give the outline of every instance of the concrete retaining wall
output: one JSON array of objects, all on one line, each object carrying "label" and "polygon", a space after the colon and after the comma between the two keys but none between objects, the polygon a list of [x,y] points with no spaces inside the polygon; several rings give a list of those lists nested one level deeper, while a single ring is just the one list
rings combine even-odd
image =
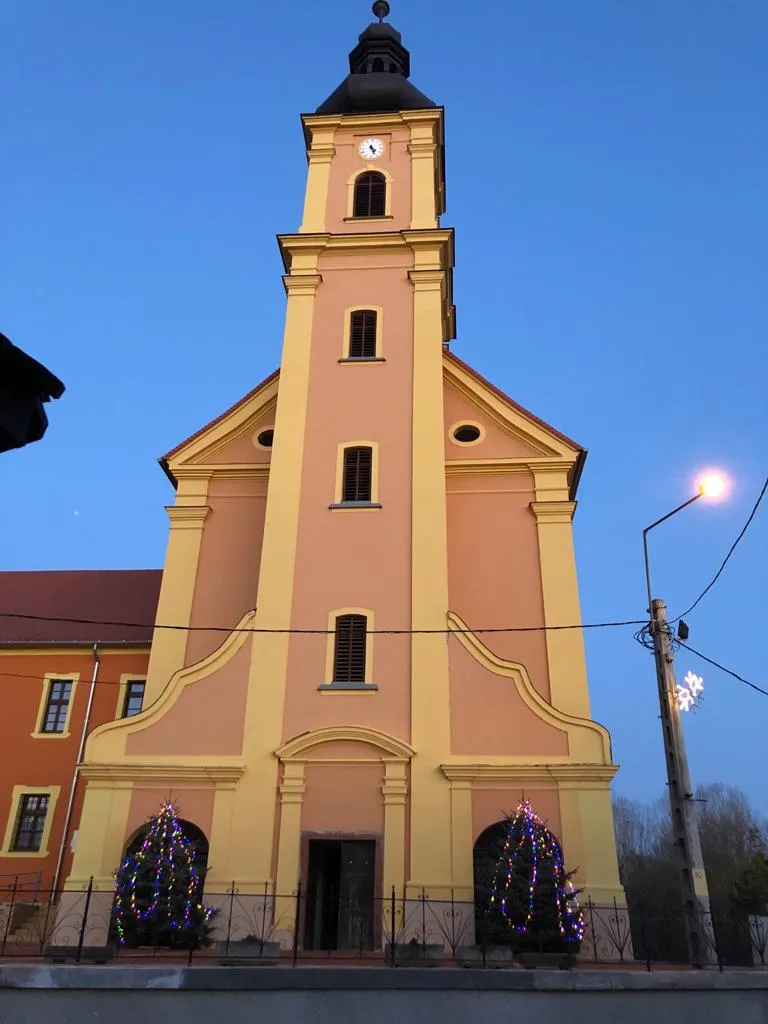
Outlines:
[{"label": "concrete retaining wall", "polygon": [[685,1020],[705,1024],[768,1024],[768,971],[630,973],[607,970],[598,972],[506,971],[338,968],[88,967],[5,964],[0,966],[0,1024],[145,1024],[208,1024],[225,1021],[229,1024],[390,1024],[471,1024],[491,1021],[548,1024],[562,1020],[572,1024],[678,1024]]}]

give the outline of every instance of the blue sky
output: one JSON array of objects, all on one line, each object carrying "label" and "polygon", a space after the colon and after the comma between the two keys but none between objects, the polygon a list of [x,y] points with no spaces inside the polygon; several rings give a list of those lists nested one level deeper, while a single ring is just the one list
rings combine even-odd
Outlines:
[{"label": "blue sky", "polygon": [[[716,568],[745,519],[767,471],[766,363],[768,191],[765,98],[768,94],[768,7],[763,0],[520,0],[469,7],[455,1],[393,0],[392,19],[412,53],[412,81],[446,109],[448,212],[442,223],[456,227],[458,335],[453,350],[525,405],[589,449],[575,526],[585,622],[642,617],[645,608],[641,529],[690,495],[697,468],[722,465],[734,480],[729,500],[716,506],[698,503],[652,535],[655,590],[675,615],[691,602]],[[298,113],[316,107],[346,74],[346,54],[371,17],[366,1],[328,0],[323,6],[193,0],[119,3],[8,0],[0,13],[3,39],[1,329],[63,378],[67,394],[50,408],[51,427],[43,443],[1,457],[0,568],[7,569],[161,566],[172,492],[155,459],[241,396],[279,363],[284,298],[274,234],[299,226],[305,165]],[[634,642],[631,629],[604,629],[587,635],[594,713],[612,730],[620,793],[651,799],[665,790],[652,657]],[[682,651],[677,669],[704,675],[706,702],[686,723],[693,779],[738,784],[768,814],[764,761],[768,700]],[[765,643],[768,500],[717,586],[690,618],[692,646],[768,689]]]}]

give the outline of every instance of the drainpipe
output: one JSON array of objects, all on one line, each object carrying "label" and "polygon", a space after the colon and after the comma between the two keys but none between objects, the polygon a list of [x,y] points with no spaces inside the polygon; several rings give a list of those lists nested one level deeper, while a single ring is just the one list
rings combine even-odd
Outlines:
[{"label": "drainpipe", "polygon": [[94,643],[92,648],[94,660],[94,664],[77,757],[70,790],[55,873],[52,888],[52,900],[55,900],[61,876],[67,841],[72,820],[74,804],[89,726],[97,679],[100,666],[100,660],[98,654],[98,644]]}]

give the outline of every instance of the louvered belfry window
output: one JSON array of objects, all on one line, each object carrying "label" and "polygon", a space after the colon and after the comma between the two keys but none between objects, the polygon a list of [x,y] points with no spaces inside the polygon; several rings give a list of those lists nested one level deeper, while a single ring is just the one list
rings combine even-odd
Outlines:
[{"label": "louvered belfry window", "polygon": [[375,171],[363,172],[357,177],[354,187],[354,194],[353,213],[354,217],[384,217],[386,212],[386,179],[383,174]]},{"label": "louvered belfry window", "polygon": [[335,637],[333,681],[337,683],[362,683],[366,681],[366,643],[367,619],[365,615],[351,614],[337,617],[335,621]]},{"label": "louvered belfry window", "polygon": [[350,332],[349,358],[360,359],[374,359],[376,355],[377,312],[373,310],[358,310],[351,313]]},{"label": "louvered belfry window", "polygon": [[349,447],[344,450],[343,478],[342,487],[342,502],[372,502],[372,449],[368,447]]}]

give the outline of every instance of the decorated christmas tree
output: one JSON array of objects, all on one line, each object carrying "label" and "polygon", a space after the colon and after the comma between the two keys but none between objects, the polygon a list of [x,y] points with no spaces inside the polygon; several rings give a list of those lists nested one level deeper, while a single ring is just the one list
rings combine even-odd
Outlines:
[{"label": "decorated christmas tree", "polygon": [[507,819],[497,863],[490,881],[485,916],[486,932],[489,942],[514,946],[518,949],[552,953],[577,952],[584,930],[583,916],[557,841],[527,801],[522,801],[514,815]]},{"label": "decorated christmas tree", "polygon": [[202,904],[204,876],[198,865],[198,852],[184,831],[172,803],[166,802],[148,824],[138,841],[129,847],[122,865],[116,875],[113,917],[119,943],[131,947],[147,945],[189,949],[207,945],[211,918],[216,911]]}]

